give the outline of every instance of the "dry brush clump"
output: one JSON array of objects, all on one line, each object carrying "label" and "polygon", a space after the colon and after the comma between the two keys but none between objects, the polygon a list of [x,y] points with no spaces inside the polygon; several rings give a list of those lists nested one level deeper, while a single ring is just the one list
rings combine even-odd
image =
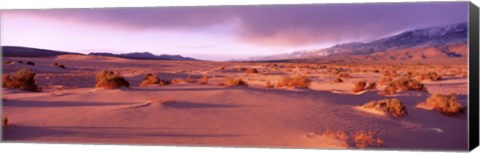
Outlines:
[{"label": "dry brush clump", "polygon": [[27,69],[22,69],[18,71],[10,74],[3,74],[2,77],[3,87],[6,88],[15,88],[28,91],[33,91],[37,92],[41,90],[40,89],[36,83],[35,80],[35,76],[36,74]]},{"label": "dry brush clump", "polygon": [[246,82],[241,78],[226,78],[223,84],[222,82],[221,85],[228,86],[248,86],[248,83]]},{"label": "dry brush clump", "polygon": [[273,88],[276,86],[268,80],[265,82],[265,88]]},{"label": "dry brush clump", "polygon": [[2,127],[3,129],[7,128],[10,124],[7,116],[3,117],[2,118]]},{"label": "dry brush clump", "polygon": [[96,74],[96,88],[112,89],[116,89],[124,86],[128,88],[130,87],[130,83],[122,76],[119,73],[111,71],[106,70],[102,70]]},{"label": "dry brush clump", "polygon": [[395,99],[386,99],[375,101],[371,101],[361,106],[363,108],[378,111],[382,112],[387,113],[391,116],[396,117],[400,117],[408,114],[407,111],[407,109],[399,99],[393,98]]},{"label": "dry brush clump", "polygon": [[155,75],[151,73],[148,73],[144,79],[142,81],[139,86],[142,87],[144,87],[150,85],[167,85],[171,83],[169,80],[163,80],[158,77]]},{"label": "dry brush clump", "polygon": [[390,95],[395,93],[396,92],[407,90],[422,91],[427,92],[427,90],[425,86],[416,80],[409,78],[405,77],[401,77],[389,83],[385,89],[384,90],[384,94],[386,95]]},{"label": "dry brush clump", "polygon": [[441,80],[442,77],[436,72],[429,72],[425,73],[422,73],[418,74],[417,79],[419,81],[427,80],[436,81]]},{"label": "dry brush clump", "polygon": [[359,92],[366,90],[373,89],[377,88],[376,87],[376,83],[374,82],[368,82],[364,80],[359,80],[354,83],[354,88],[353,86],[352,91],[356,93]]},{"label": "dry brush clump", "polygon": [[343,83],[344,82],[343,79],[339,78],[341,77],[336,77],[333,82],[336,83]]},{"label": "dry brush clump", "polygon": [[[331,141],[334,140],[345,143],[346,147],[349,148],[354,145],[360,149],[364,149],[371,146],[381,146],[384,144],[383,139],[379,138],[374,131],[360,131],[350,132],[348,133],[342,130],[339,130],[335,131],[327,129],[322,134],[318,135]],[[317,136],[313,133],[308,133],[307,136],[309,138],[314,138]]]},{"label": "dry brush clump", "polygon": [[248,74],[259,73],[257,69],[253,68],[250,68],[246,70],[246,74]]},{"label": "dry brush clump", "polygon": [[31,61],[27,61],[26,64],[29,65],[35,66],[35,63]]},{"label": "dry brush clump", "polygon": [[54,62],[53,65],[63,69],[67,68],[65,66],[65,65],[57,63],[58,62]]},{"label": "dry brush clump", "polygon": [[458,101],[456,95],[452,94],[448,95],[437,94],[433,94],[432,96],[428,98],[425,102],[418,103],[417,106],[419,108],[431,110],[433,109],[438,111],[442,113],[443,114],[451,116],[459,113],[463,113],[464,112],[464,108]]},{"label": "dry brush clump", "polygon": [[171,83],[174,84],[180,84],[191,83],[195,83],[195,81],[191,75],[188,75],[187,78],[184,79],[180,78],[175,78],[171,80]]},{"label": "dry brush clump", "polygon": [[357,147],[363,149],[369,146],[379,146],[383,144],[383,140],[382,139],[375,136],[375,132],[371,131],[358,131],[354,133],[354,137],[353,138],[355,143]]},{"label": "dry brush clump", "polygon": [[198,81],[200,85],[201,84],[208,84],[209,78],[209,76],[207,75],[203,75],[201,79]]},{"label": "dry brush clump", "polygon": [[287,87],[304,88],[308,88],[310,84],[311,80],[305,75],[297,74],[289,76],[284,76],[279,79],[276,85],[278,87]]}]

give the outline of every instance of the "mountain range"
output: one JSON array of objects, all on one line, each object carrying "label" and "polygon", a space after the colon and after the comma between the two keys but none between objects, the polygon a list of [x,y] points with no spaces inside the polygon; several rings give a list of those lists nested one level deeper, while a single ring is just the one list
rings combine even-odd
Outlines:
[{"label": "mountain range", "polygon": [[[14,46],[2,46],[1,49],[3,57],[48,57],[62,55],[73,54],[80,55],[84,55],[84,54],[69,52],[51,50],[34,48]],[[168,55],[164,54],[160,55],[155,55],[151,53],[147,52],[135,52],[131,53],[122,54],[102,53],[91,53],[87,55],[92,56],[105,56],[122,58],[131,59],[139,59],[160,60],[195,60],[195,59],[178,55]]]},{"label": "mountain range", "polygon": [[91,53],[87,55],[106,56],[115,57],[131,59],[141,59],[160,60],[195,60],[195,59],[178,55],[169,55],[165,54],[159,55],[155,55],[149,52],[135,52],[131,53],[121,54],[103,53]]},{"label": "mountain range", "polygon": [[468,30],[467,22],[443,26],[432,27],[406,31],[396,35],[379,39],[371,42],[353,42],[335,45],[328,48],[316,50],[305,50],[288,53],[242,59],[244,61],[259,61],[311,59],[320,58],[345,56],[352,57],[359,56],[374,60],[380,60],[384,59],[397,60],[423,59],[434,58],[452,58],[465,57],[467,52]]}]

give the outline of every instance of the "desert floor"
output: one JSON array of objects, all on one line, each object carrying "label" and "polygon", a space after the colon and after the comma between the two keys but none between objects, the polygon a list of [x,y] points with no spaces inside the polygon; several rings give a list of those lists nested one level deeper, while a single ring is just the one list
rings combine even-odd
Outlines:
[{"label": "desert floor", "polygon": [[[382,86],[377,89],[359,93],[352,93],[353,82],[361,79],[375,82],[382,74],[361,70],[380,68],[393,64],[364,64],[322,64],[323,67],[310,67],[292,63],[260,63],[181,61],[136,60],[76,55],[63,55],[57,57],[35,58],[3,58],[4,61],[13,60],[32,61],[37,65],[33,66],[22,64],[3,64],[3,73],[10,73],[26,67],[37,73],[36,83],[43,88],[43,92],[31,92],[3,88],[2,93],[2,116],[7,116],[11,125],[3,130],[3,140],[9,142],[24,142],[126,144],[192,146],[217,146],[295,148],[358,148],[352,138],[344,140],[322,134],[328,129],[335,131],[345,131],[348,135],[360,131],[374,131],[376,138],[382,138],[383,144],[379,146],[370,146],[366,148],[382,149],[467,150],[467,115],[446,116],[436,111],[419,109],[414,106],[418,103],[424,101],[433,93],[455,93],[462,105],[467,106],[468,79],[464,76],[458,75],[444,76],[440,81],[421,81],[428,88],[428,92],[406,91],[387,96],[380,94]],[[408,115],[401,117],[384,116],[361,111],[355,108],[367,102],[388,98],[399,98],[408,109]],[[131,87],[111,90],[95,89],[95,74],[102,69],[118,71],[130,82]],[[185,78],[190,75],[193,80],[199,79],[204,75],[210,76],[208,84],[184,83],[161,86],[138,87],[140,83],[147,73],[154,73],[162,79]],[[273,84],[279,77],[296,73],[306,74],[312,81],[309,89],[295,88],[265,88],[265,83],[270,80]],[[360,68],[360,70],[350,72],[351,78],[345,78],[342,83],[334,83],[335,76],[328,71],[334,68]],[[218,85],[228,77],[242,77],[249,85],[229,87]],[[256,68],[260,73],[246,74],[245,68]],[[53,61],[63,64],[68,68],[64,69],[52,66]],[[461,72],[467,69],[466,64],[456,64]],[[424,64],[422,68],[429,69],[428,64]]]}]

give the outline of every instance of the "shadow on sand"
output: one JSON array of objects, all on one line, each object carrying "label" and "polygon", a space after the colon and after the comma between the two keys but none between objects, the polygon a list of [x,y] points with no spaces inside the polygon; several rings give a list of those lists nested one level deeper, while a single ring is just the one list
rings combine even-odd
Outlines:
[{"label": "shadow on sand", "polygon": [[61,137],[68,139],[68,137],[101,138],[128,138],[151,137],[171,137],[198,138],[211,138],[234,137],[239,137],[245,135],[237,134],[209,134],[195,133],[184,131],[190,129],[182,128],[167,128],[157,127],[153,128],[135,127],[91,127],[47,126],[14,126],[3,130],[3,141],[9,141],[30,140],[39,139],[43,137],[60,137],[55,140],[61,140]]}]

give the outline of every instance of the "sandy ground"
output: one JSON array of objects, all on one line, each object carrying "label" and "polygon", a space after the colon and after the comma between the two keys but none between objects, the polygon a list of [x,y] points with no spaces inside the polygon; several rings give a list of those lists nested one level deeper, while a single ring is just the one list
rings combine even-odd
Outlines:
[{"label": "sandy ground", "polygon": [[[377,149],[467,150],[467,115],[446,116],[434,111],[419,109],[414,106],[423,101],[433,93],[456,93],[460,102],[467,107],[467,78],[460,76],[448,76],[439,81],[423,81],[430,93],[411,91],[403,92],[388,96],[379,95],[379,90],[372,90],[359,94],[351,92],[354,80],[376,80],[380,74],[366,72],[352,73],[352,78],[346,80],[342,83],[332,83],[334,76],[321,69],[308,69],[265,66],[272,63],[233,63],[223,62],[131,60],[114,58],[70,55],[57,57],[43,58],[4,58],[4,61],[13,60],[33,61],[36,65],[13,64],[3,65],[3,73],[9,73],[25,67],[37,72],[36,81],[43,88],[43,92],[30,92],[11,89],[3,89],[2,116],[7,116],[12,126],[4,129],[3,140],[11,142],[97,143],[106,144],[142,144],[188,146],[280,147],[278,148],[357,148],[351,139],[339,142],[333,138],[320,136],[327,129],[344,131],[348,133],[359,131],[375,131],[377,137],[383,139],[384,145],[368,147]],[[408,108],[408,115],[396,118],[359,111],[356,107],[373,100],[381,100],[387,98],[399,98]],[[265,80],[274,80],[280,76],[304,71],[312,81],[309,89],[277,88],[264,88]],[[119,71],[130,83],[133,87],[111,90],[95,89],[95,74],[102,69]],[[212,76],[207,85],[189,83],[160,86],[139,87],[138,85],[147,73],[153,73],[164,79],[185,78],[189,75],[196,79],[204,75]],[[249,87],[227,87],[218,85],[227,77],[241,77],[249,83]],[[259,74],[247,74],[239,68],[257,68]],[[67,70],[52,66],[52,62],[58,62],[65,65]]]}]

